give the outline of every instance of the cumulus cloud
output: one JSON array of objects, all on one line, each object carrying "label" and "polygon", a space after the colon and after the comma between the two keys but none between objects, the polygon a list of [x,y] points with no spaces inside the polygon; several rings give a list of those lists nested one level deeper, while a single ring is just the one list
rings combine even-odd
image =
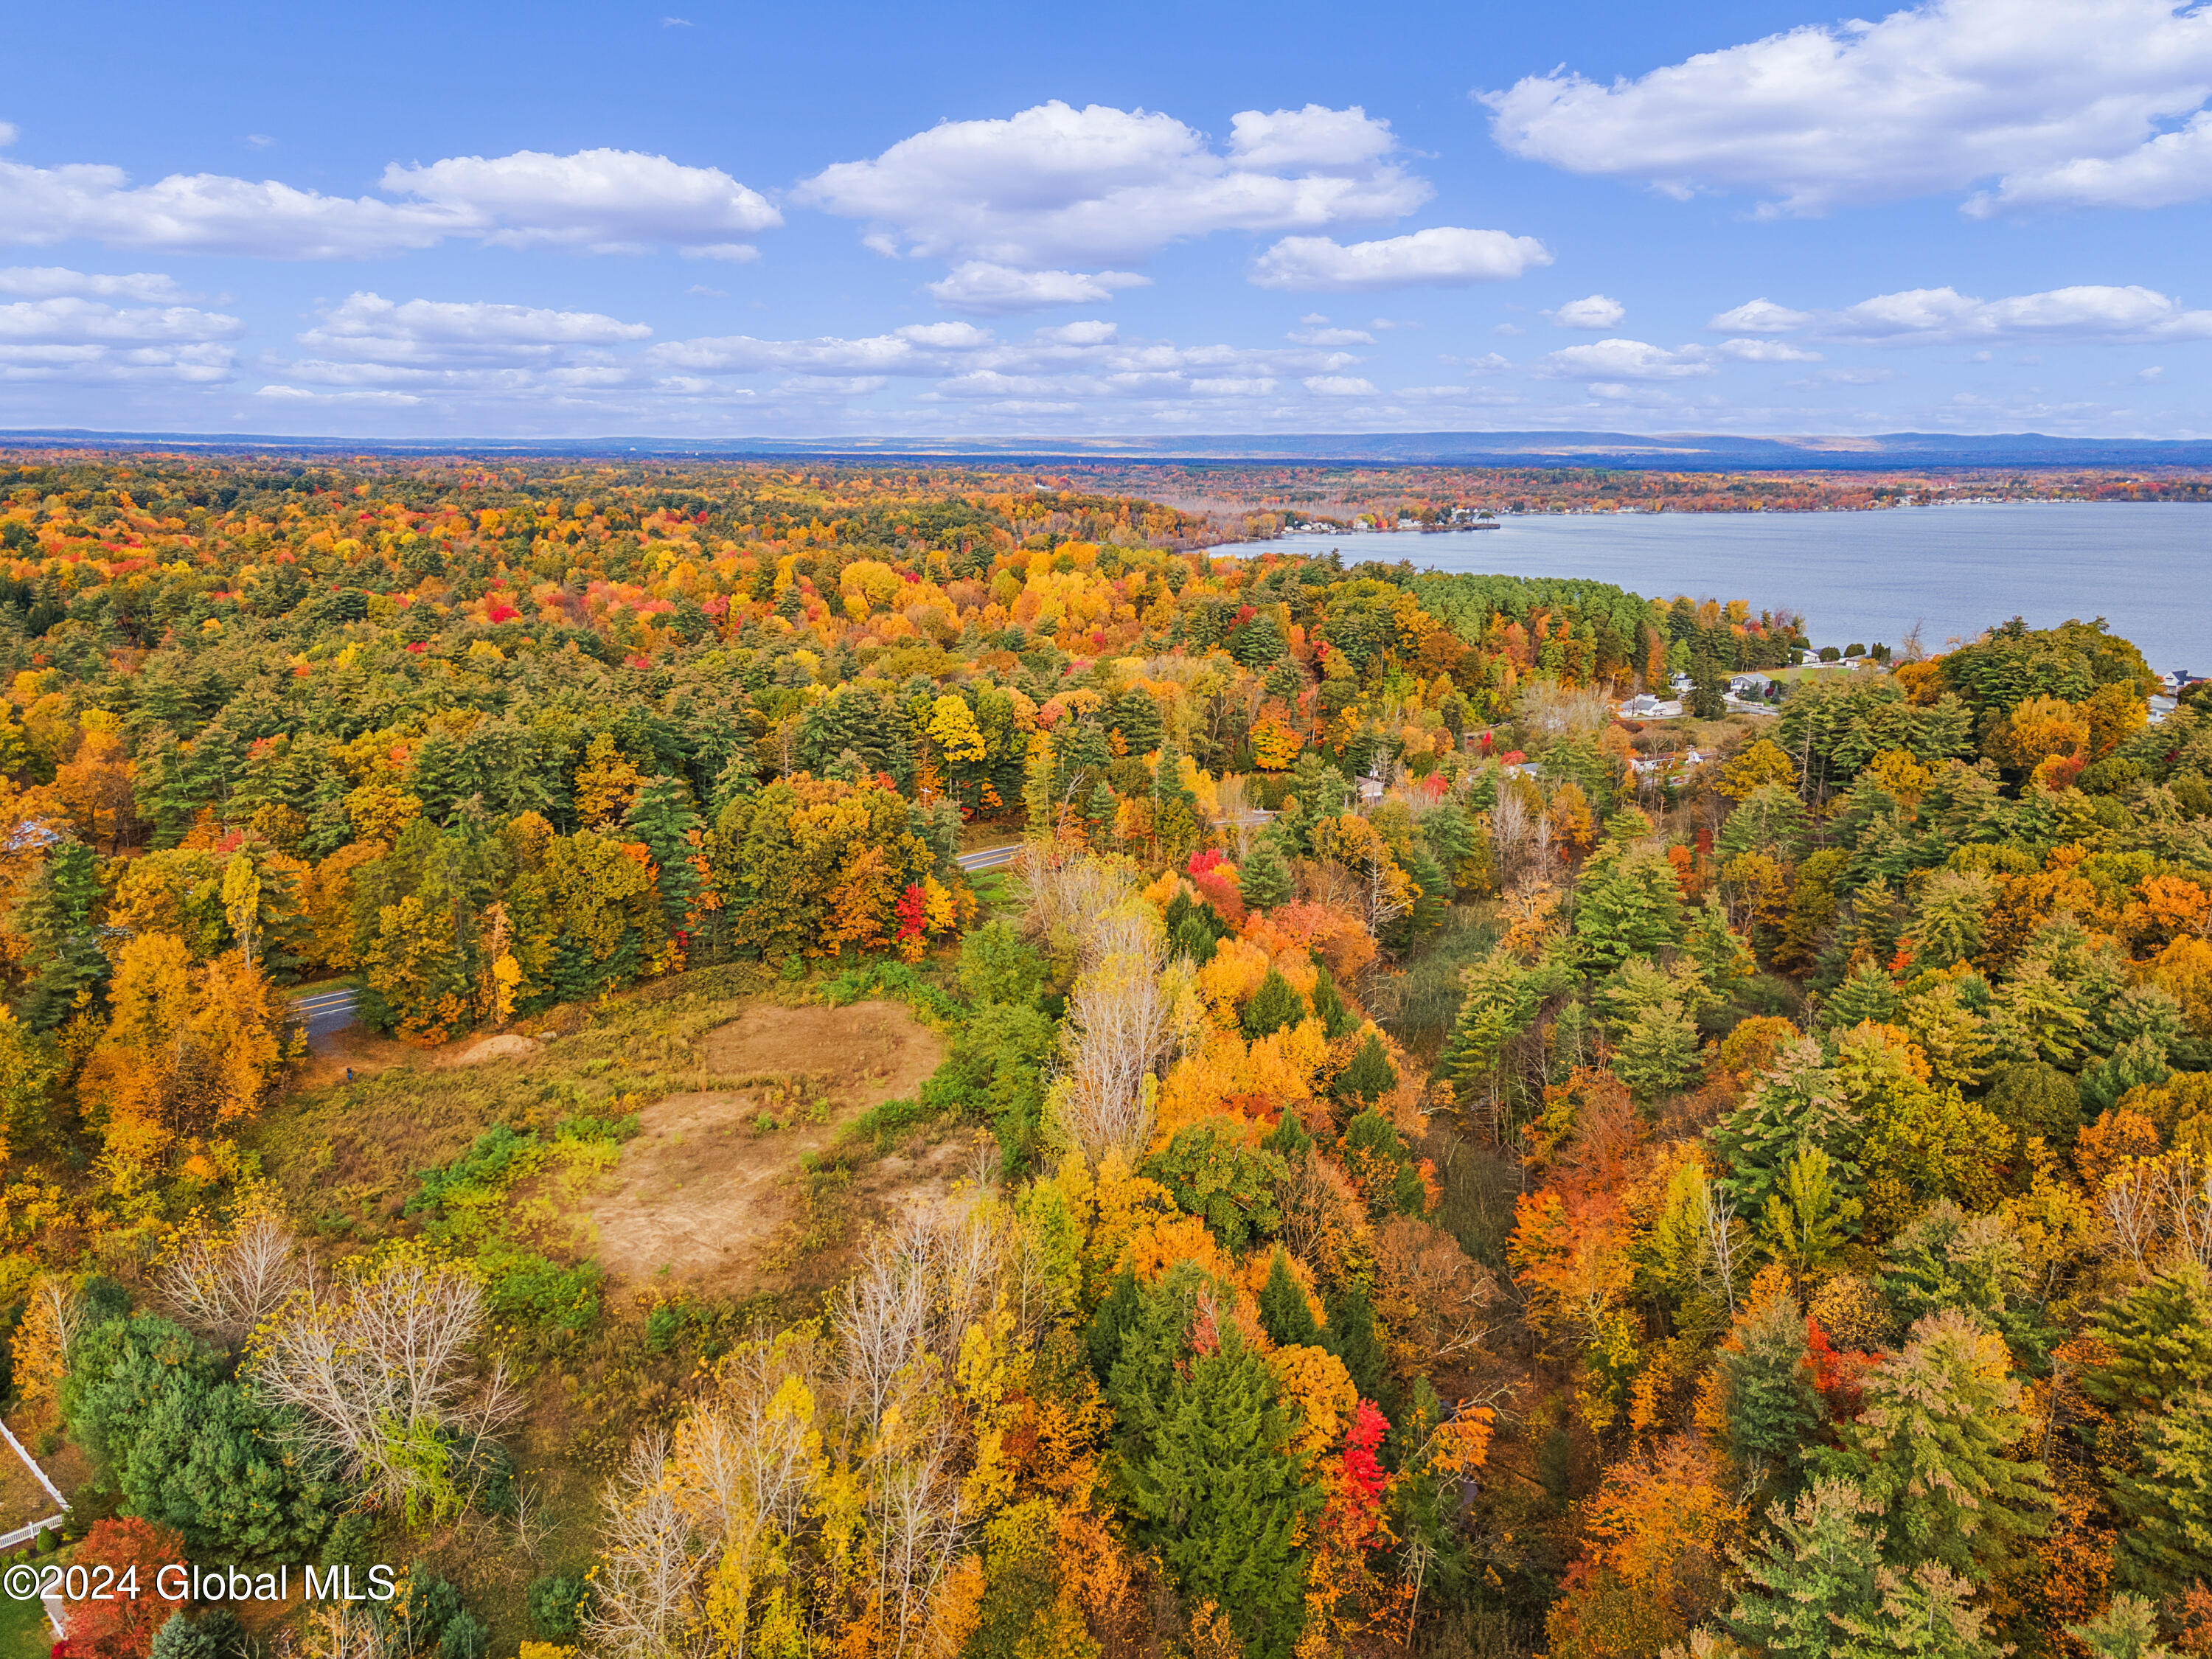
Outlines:
[{"label": "cumulus cloud", "polygon": [[0,269],[0,294],[31,299],[76,296],[161,303],[180,301],[186,297],[173,279],[167,275],[145,272],[114,275],[85,273],[62,267],[16,267]]},{"label": "cumulus cloud", "polygon": [[1317,375],[1305,378],[1303,383],[1308,390],[1320,395],[1334,397],[1376,395],[1377,390],[1370,380],[1360,377]]},{"label": "cumulus cloud", "polygon": [[1226,152],[1212,149],[1205,136],[1165,113],[1051,101],[1006,118],[948,122],[898,142],[872,160],[837,163],[801,184],[796,199],[869,224],[869,245],[886,253],[966,258],[1028,270],[1140,259],[1176,241],[1221,231],[1312,229],[1401,217],[1428,199],[1431,187],[1389,159],[1397,147],[1387,125],[1358,107],[1237,114]]},{"label": "cumulus cloud", "polygon": [[459,156],[411,168],[393,163],[383,173],[380,186],[388,194],[413,197],[468,217],[483,228],[475,234],[489,244],[517,247],[545,244],[627,252],[664,243],[719,252],[782,222],[781,214],[765,198],[716,168],[691,167],[641,152],[597,149],[564,156],[526,150],[499,157]]},{"label": "cumulus cloud", "polygon": [[1741,337],[1725,340],[1716,349],[1723,356],[1736,361],[1753,362],[1807,362],[1821,361],[1821,354],[1774,339]]},{"label": "cumulus cloud", "polygon": [[1558,326],[1599,331],[1615,327],[1626,316],[1626,308],[1620,302],[1602,295],[1594,295],[1570,301],[1553,310],[1546,311],[1542,313]]},{"label": "cumulus cloud", "polygon": [[1365,331],[1346,328],[1324,327],[1290,334],[1286,337],[1297,343],[1316,346],[1338,346],[1373,343],[1373,336]]},{"label": "cumulus cloud", "polygon": [[1688,345],[1673,352],[1647,343],[1625,338],[1611,338],[1592,343],[1569,347],[1548,354],[1538,365],[1538,373],[1547,378],[1654,381],[1709,376],[1717,372],[1709,356],[1701,348]]},{"label": "cumulus cloud", "polygon": [[1604,85],[1561,69],[1478,97],[1491,109],[1492,136],[1510,153],[1579,173],[1639,178],[1679,197],[1703,189],[1759,192],[1774,211],[1816,214],[1842,204],[1968,190],[1987,179],[2001,181],[1984,208],[2017,203],[2143,206],[2212,194],[2212,173],[2199,120],[2179,134],[2161,129],[2198,111],[2212,91],[2212,10],[2179,0],[1931,0],[1870,22],[1808,25]]},{"label": "cumulus cloud", "polygon": [[960,263],[945,278],[925,285],[927,290],[945,308],[979,315],[995,315],[1067,305],[1109,301],[1118,289],[1150,285],[1151,279],[1139,274],[1109,270],[1091,273],[1063,270],[1027,270],[989,261],[972,260]]},{"label": "cumulus cloud", "polygon": [[234,317],[182,306],[120,307],[99,301],[68,295],[0,304],[0,379],[13,380],[103,380],[146,379],[205,382],[228,379],[235,355],[224,342],[240,332],[243,325]]},{"label": "cumulus cloud", "polygon": [[2079,156],[2052,165],[2008,173],[1994,192],[1983,192],[1965,204],[1968,212],[1984,216],[2006,208],[2160,207],[2198,200],[2212,193],[2212,115],[2199,112],[2181,129],[2160,134],[2132,149],[2111,156]]},{"label": "cumulus cloud", "polygon": [[1824,337],[1885,345],[1923,344],[2045,338],[2147,342],[2212,338],[2212,310],[2188,310],[2175,300],[2146,287],[2076,286],[1990,301],[1962,295],[1948,286],[1881,295],[1822,318],[1815,331]]},{"label": "cumulus cloud", "polygon": [[1781,333],[1800,329],[1814,319],[1812,313],[1790,309],[1761,297],[1714,316],[1706,325],[1711,331],[1742,334]]},{"label": "cumulus cloud", "polygon": [[1259,287],[1297,291],[1363,291],[1422,284],[1455,285],[1517,277],[1528,269],[1550,264],[1553,257],[1538,240],[1499,231],[1457,228],[1436,228],[1398,237],[1343,245],[1328,237],[1292,236],[1279,241],[1256,258],[1249,279]]},{"label": "cumulus cloud", "polygon": [[663,243],[727,252],[744,237],[781,223],[781,215],[763,198],[716,169],[682,166],[664,157],[603,148],[562,157],[526,150],[500,158],[455,157],[420,167],[390,166],[380,187],[399,200],[329,196],[271,180],[256,182],[216,174],[176,174],[137,187],[115,167],[80,163],[50,168],[0,161],[0,241],[33,246],[74,240],[174,252],[289,258],[372,258],[429,246],[457,236],[506,246],[555,246],[595,252],[629,251]]},{"label": "cumulus cloud", "polygon": [[317,325],[297,337],[301,345],[333,358],[404,366],[440,368],[550,363],[578,347],[605,347],[641,340],[650,336],[651,327],[595,313],[484,302],[447,302],[417,299],[396,303],[372,292],[356,292],[324,314]]}]

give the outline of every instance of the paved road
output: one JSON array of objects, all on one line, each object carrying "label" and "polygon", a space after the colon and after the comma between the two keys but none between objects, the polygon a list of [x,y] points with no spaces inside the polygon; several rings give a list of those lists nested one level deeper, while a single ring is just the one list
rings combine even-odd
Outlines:
[{"label": "paved road", "polygon": [[1017,842],[1000,847],[983,849],[958,855],[955,860],[957,867],[964,872],[973,873],[1005,867],[1012,864],[1021,850],[1022,843]]},{"label": "paved road", "polygon": [[349,988],[293,1000],[293,1008],[301,1019],[303,1030],[310,1040],[331,1035],[356,1023],[358,991]]}]

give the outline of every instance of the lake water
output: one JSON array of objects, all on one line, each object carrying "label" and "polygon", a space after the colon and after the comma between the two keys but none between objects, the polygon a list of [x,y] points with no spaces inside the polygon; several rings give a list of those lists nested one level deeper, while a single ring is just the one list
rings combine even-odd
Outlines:
[{"label": "lake water", "polygon": [[1505,517],[1493,532],[1288,536],[1267,546],[1311,553],[1340,547],[1346,562],[1404,560],[1443,571],[1589,578],[1613,583],[1648,598],[1744,599],[1754,611],[1782,607],[1802,612],[1814,644],[1897,643],[1917,623],[1929,651],[2021,614],[2034,627],[2100,616],[2142,649],[2154,669],[2212,675],[2212,504],[2123,503],[2000,503],[1831,513],[1555,514]]}]

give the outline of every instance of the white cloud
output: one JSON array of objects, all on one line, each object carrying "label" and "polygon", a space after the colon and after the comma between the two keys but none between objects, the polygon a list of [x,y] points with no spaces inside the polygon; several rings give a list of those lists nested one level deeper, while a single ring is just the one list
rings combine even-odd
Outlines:
[{"label": "white cloud", "polygon": [[253,395],[276,402],[308,404],[321,404],[358,405],[416,406],[424,400],[413,393],[386,390],[354,390],[333,392],[319,392],[279,383],[262,386]]},{"label": "white cloud", "polygon": [[179,301],[186,297],[173,278],[164,274],[143,273],[106,275],[86,273],[62,267],[16,267],[0,269],[0,294],[33,299],[68,296],[95,297],[159,303]]},{"label": "white cloud", "polygon": [[1262,288],[1294,290],[1364,291],[1426,283],[1452,285],[1517,277],[1528,269],[1552,263],[1551,253],[1535,239],[1498,231],[1456,228],[1436,228],[1401,236],[1344,246],[1328,237],[1293,236],[1279,241],[1256,258],[1249,280]]},{"label": "white cloud", "polygon": [[1325,327],[1287,334],[1287,337],[1298,343],[1315,346],[1336,346],[1373,343],[1373,336],[1369,332],[1357,329]]},{"label": "white cloud", "polygon": [[[732,263],[751,263],[761,258],[758,248],[747,243],[714,243],[680,248],[680,252],[684,258],[713,259]],[[607,251],[628,251],[628,245],[623,245],[619,249],[611,248]]]},{"label": "white cloud", "polygon": [[1677,196],[1704,189],[1752,191],[1771,198],[1775,210],[1815,214],[1838,205],[1957,191],[2000,179],[1995,202],[2134,205],[2197,198],[2212,191],[2204,137],[2160,129],[2198,110],[2212,93],[2212,9],[2176,0],[1930,0],[1873,21],[1805,26],[1603,86],[1562,69],[1480,97],[1492,110],[1492,135],[1509,152],[1580,173],[1642,178]]},{"label": "white cloud", "polygon": [[871,226],[867,244],[882,252],[970,258],[1027,269],[1141,259],[1175,241],[1225,230],[1318,229],[1345,222],[1383,222],[1412,211],[1429,198],[1430,186],[1386,159],[1396,148],[1388,125],[1358,109],[1245,112],[1235,117],[1227,154],[1211,149],[1205,136],[1165,113],[1051,101],[1006,118],[948,122],[898,142],[872,160],[837,163],[801,184],[796,199]]},{"label": "white cloud", "polygon": [[1579,329],[1604,330],[1616,326],[1626,316],[1626,308],[1621,303],[1603,295],[1594,295],[1569,302],[1542,313],[1558,326]]},{"label": "white cloud", "polygon": [[2077,156],[2057,164],[2007,174],[1996,191],[1977,196],[1966,204],[1967,210],[1983,217],[2005,208],[2095,207],[2154,208],[2199,200],[2212,193],[2212,116],[2200,111],[2182,128],[2154,136],[2135,149],[2113,156]]},{"label": "white cloud", "polygon": [[0,304],[0,380],[169,380],[192,382],[218,381],[228,378],[235,354],[224,342],[241,331],[240,319],[186,307],[118,307],[99,301],[68,295]]},{"label": "white cloud", "polygon": [[564,156],[526,150],[496,158],[454,157],[422,167],[389,166],[380,184],[388,194],[413,196],[467,216],[485,227],[478,234],[489,244],[518,247],[540,244],[622,250],[661,243],[719,249],[781,223],[781,215],[765,198],[716,168],[690,167],[641,152],[599,149]]},{"label": "white cloud", "polygon": [[1836,385],[1864,386],[1883,384],[1897,378],[1895,370],[1885,368],[1853,368],[1822,369],[1803,379],[1786,382],[1790,387],[1803,389],[1817,389]]},{"label": "white cloud", "polygon": [[1752,362],[1808,362],[1822,361],[1821,354],[1777,340],[1742,337],[1725,340],[1717,348],[1719,354],[1736,361]]},{"label": "white cloud", "polygon": [[1812,314],[1784,307],[1761,297],[1714,316],[1706,326],[1712,331],[1733,333],[1778,333],[1791,331],[1814,321]]},{"label": "white cloud", "polygon": [[739,238],[781,223],[781,215],[765,199],[716,169],[695,167],[636,152],[597,149],[563,157],[527,151],[498,158],[459,157],[411,168],[393,163],[384,173],[380,188],[403,201],[333,197],[270,180],[257,182],[216,174],[175,174],[138,187],[117,167],[80,163],[49,168],[0,161],[0,242],[39,246],[74,240],[176,252],[288,258],[373,258],[426,247],[458,236],[509,247],[548,245],[602,252],[628,251],[661,243],[728,252]]},{"label": "white cloud", "polygon": [[1375,395],[1377,390],[1371,382],[1363,378],[1342,376],[1318,375],[1305,378],[1303,383],[1308,390],[1322,396],[1362,396]]},{"label": "white cloud", "polygon": [[1948,286],[1881,295],[1822,318],[1815,331],[1824,337],[1881,344],[1925,344],[1998,339],[2055,338],[2087,340],[2159,341],[2212,338],[2212,310],[2185,310],[2179,301],[2144,287],[2078,286],[1990,301],[1961,295]]},{"label": "white cloud", "polygon": [[578,347],[603,347],[643,340],[653,332],[647,325],[625,323],[602,314],[483,302],[445,302],[416,299],[396,303],[373,293],[358,291],[325,313],[317,325],[297,337],[301,345],[334,358],[406,367],[443,368],[550,364]]},{"label": "white cloud", "polygon": [[928,292],[945,308],[978,315],[994,315],[1066,305],[1097,303],[1109,301],[1117,289],[1151,285],[1151,278],[1138,274],[1110,270],[1090,273],[1063,270],[1027,270],[989,261],[972,260],[958,264],[945,278],[925,285]]},{"label": "white cloud", "polygon": [[1612,338],[1599,342],[1565,348],[1548,354],[1537,368],[1547,378],[1567,379],[1602,378],[1609,381],[1671,380],[1709,376],[1717,372],[1704,349],[1690,345],[1673,352],[1647,343],[1623,338]]}]

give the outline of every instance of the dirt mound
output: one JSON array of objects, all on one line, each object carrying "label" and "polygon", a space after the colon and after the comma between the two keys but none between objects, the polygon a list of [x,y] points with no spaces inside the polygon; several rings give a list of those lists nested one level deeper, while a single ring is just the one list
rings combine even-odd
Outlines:
[{"label": "dirt mound", "polygon": [[465,1067],[499,1059],[526,1059],[543,1050],[543,1042],[514,1033],[504,1033],[484,1036],[464,1046],[434,1051],[429,1063],[438,1068]]},{"label": "dirt mound", "polygon": [[640,1113],[640,1130],[590,1203],[599,1263],[612,1276],[636,1282],[665,1269],[689,1281],[741,1279],[795,1212],[788,1185],[802,1154],[827,1147],[842,1126],[881,1101],[912,1095],[943,1058],[944,1042],[897,1004],[872,1000],[842,1008],[761,1005],[700,1039],[706,1066],[730,1086],[671,1095]]}]

